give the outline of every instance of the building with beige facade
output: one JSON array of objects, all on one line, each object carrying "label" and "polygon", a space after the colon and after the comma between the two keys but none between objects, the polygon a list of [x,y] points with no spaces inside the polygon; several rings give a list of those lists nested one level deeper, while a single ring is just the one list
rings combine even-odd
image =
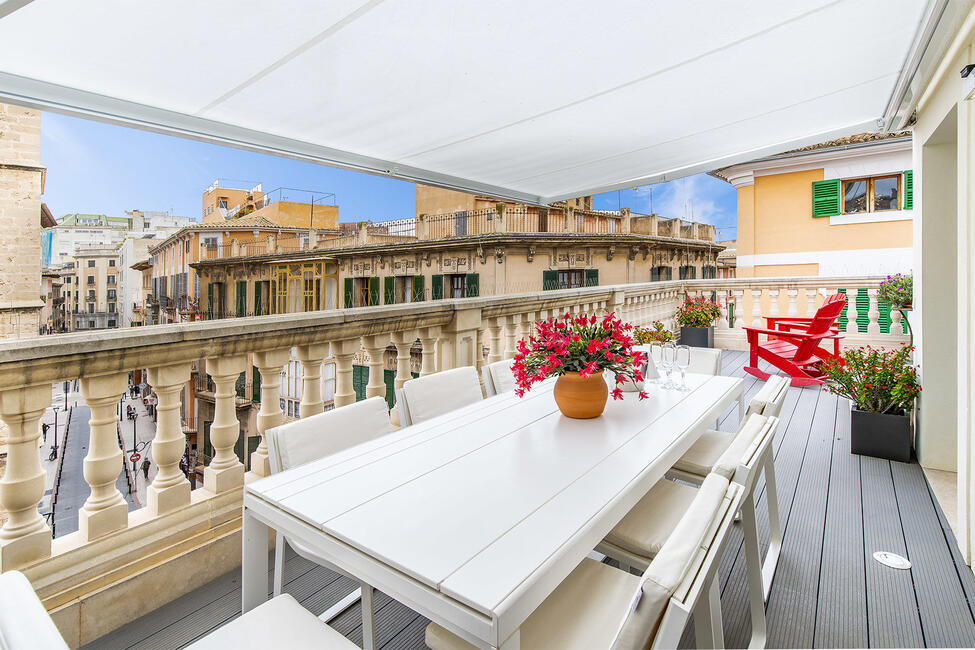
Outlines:
[{"label": "building with beige facade", "polygon": [[77,249],[75,256],[63,275],[65,293],[64,308],[64,321],[68,331],[96,330],[118,328],[120,323],[119,302],[119,284],[120,270],[117,246],[84,246]]},{"label": "building with beige facade", "polygon": [[262,191],[262,183],[248,189],[235,188],[230,184],[217,180],[203,192],[201,221],[206,224],[223,222],[246,216],[261,217],[277,225],[329,230],[337,228],[339,209],[334,203],[335,197],[334,193],[281,187],[267,192]]},{"label": "building with beige facade", "polygon": [[911,133],[906,132],[890,134],[859,134],[716,170],[711,174],[730,183],[737,189],[737,217],[736,272],[738,277],[847,276],[911,272],[913,259],[914,183]]}]

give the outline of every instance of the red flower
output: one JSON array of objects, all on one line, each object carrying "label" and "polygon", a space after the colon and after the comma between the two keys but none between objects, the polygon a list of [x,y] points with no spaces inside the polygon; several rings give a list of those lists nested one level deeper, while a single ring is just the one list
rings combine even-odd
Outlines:
[{"label": "red flower", "polygon": [[623,400],[623,392],[621,388],[617,387],[610,392],[614,400]]},{"label": "red flower", "polygon": [[640,391],[639,394],[639,400],[641,401],[649,398],[649,395],[644,391]]}]

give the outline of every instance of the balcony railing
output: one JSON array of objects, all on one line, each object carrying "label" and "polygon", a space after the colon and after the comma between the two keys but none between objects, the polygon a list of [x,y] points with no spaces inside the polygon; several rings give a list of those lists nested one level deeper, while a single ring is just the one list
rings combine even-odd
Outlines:
[{"label": "balcony railing", "polygon": [[[9,515],[0,535],[0,570],[24,569],[70,644],[83,645],[230,570],[240,562],[240,519],[243,482],[270,473],[264,431],[285,421],[281,406],[281,370],[295,355],[304,369],[300,416],[323,412],[322,361],[331,354],[336,367],[335,407],[354,403],[353,358],[364,350],[370,372],[365,396],[385,396],[383,351],[391,344],[398,350],[394,384],[398,389],[411,376],[410,351],[418,339],[421,345],[421,376],[459,366],[486,364],[513,356],[519,338],[529,333],[533,322],[553,314],[616,311],[627,321],[646,325],[657,319],[673,329],[676,309],[685,295],[713,295],[724,305],[717,338],[720,347],[743,347],[742,326],[764,315],[806,315],[824,295],[840,288],[855,296],[865,290],[862,310],[851,305],[846,314],[851,343],[898,344],[906,340],[891,314],[892,334],[883,332],[882,306],[875,299],[880,278],[709,280],[658,282],[281,315],[157,326],[0,343],[0,417],[9,428],[6,475],[0,483],[0,502]],[[89,450],[83,475],[92,492],[79,514],[79,531],[52,541],[51,530],[37,509],[46,489],[38,454],[39,420],[51,403],[53,383],[78,378],[91,413]],[[115,484],[124,461],[115,426],[118,397],[128,388],[129,370],[142,370],[158,399],[156,431],[150,454],[157,470],[144,507],[130,513]],[[208,429],[213,455],[206,465],[202,486],[194,491],[179,466],[184,453],[183,398],[191,394],[192,369],[205,358],[206,386],[213,386],[214,418]],[[262,438],[246,469],[234,451],[241,433],[236,411],[240,373],[250,373],[252,365],[259,369],[260,399],[255,425]]]}]

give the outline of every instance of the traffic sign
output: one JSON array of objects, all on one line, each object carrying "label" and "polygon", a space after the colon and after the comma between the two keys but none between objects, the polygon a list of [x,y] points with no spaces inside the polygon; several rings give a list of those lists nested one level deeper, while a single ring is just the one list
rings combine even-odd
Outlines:
[{"label": "traffic sign", "polygon": [[134,463],[138,462],[141,458],[141,455],[137,452],[133,452],[129,457],[130,462]]}]

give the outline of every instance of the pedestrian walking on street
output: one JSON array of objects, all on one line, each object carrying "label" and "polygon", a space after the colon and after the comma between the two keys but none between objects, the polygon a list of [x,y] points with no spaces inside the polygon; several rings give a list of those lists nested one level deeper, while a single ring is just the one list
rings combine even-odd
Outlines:
[{"label": "pedestrian walking on street", "polygon": [[46,439],[48,430],[49,428],[49,424],[47,423],[43,423],[42,426],[42,430],[43,442],[46,443]]},{"label": "pedestrian walking on street", "polygon": [[150,466],[150,461],[147,457],[143,462],[141,466],[146,481],[148,481],[148,477]]}]

